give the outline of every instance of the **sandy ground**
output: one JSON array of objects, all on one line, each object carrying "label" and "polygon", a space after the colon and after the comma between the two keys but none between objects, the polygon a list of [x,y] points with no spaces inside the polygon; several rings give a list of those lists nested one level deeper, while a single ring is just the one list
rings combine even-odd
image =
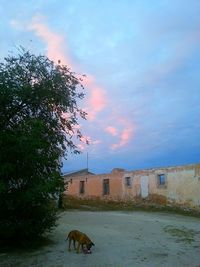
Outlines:
[{"label": "sandy ground", "polygon": [[[120,267],[133,266],[154,267],[158,266],[181,267],[195,267],[200,266],[200,219],[178,215],[160,213],[140,212],[96,212],[76,211],[62,212],[58,226],[49,236],[53,242],[39,249],[24,252],[0,253],[0,267],[27,267],[31,266],[42,267],[62,267],[66,266],[73,267],[85,266],[92,267],[106,267],[111,266]],[[73,229],[78,229],[86,233],[96,245],[92,249],[92,255],[86,255],[82,253],[78,254],[74,251],[68,252],[67,247],[66,237],[68,232]]]}]

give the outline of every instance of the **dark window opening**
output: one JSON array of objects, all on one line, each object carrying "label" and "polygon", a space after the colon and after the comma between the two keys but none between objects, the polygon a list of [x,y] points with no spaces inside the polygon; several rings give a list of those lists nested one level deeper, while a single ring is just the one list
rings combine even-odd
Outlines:
[{"label": "dark window opening", "polygon": [[109,195],[109,179],[104,179],[103,182],[103,195]]},{"label": "dark window opening", "polygon": [[125,177],[125,183],[127,187],[131,187],[131,177]]},{"label": "dark window opening", "polygon": [[164,174],[159,174],[158,177],[158,185],[161,186],[165,186],[166,184],[166,175]]},{"label": "dark window opening", "polygon": [[85,192],[85,181],[80,181],[80,194],[84,194]]}]

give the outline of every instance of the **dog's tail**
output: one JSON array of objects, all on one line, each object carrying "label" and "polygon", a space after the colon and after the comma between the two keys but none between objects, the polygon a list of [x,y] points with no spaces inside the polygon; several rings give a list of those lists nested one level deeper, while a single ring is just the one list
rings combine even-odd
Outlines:
[{"label": "dog's tail", "polygon": [[65,240],[66,242],[69,238],[70,232]]}]

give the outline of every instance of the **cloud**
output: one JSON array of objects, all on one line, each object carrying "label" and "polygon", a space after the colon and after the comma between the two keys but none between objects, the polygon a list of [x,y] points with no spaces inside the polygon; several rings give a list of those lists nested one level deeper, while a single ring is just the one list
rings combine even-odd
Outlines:
[{"label": "cloud", "polygon": [[[62,35],[54,32],[44,23],[42,22],[43,18],[42,16],[35,16],[29,24],[28,26],[28,30],[33,31],[39,37],[46,42],[47,46],[47,56],[56,63],[60,60],[62,64],[66,64],[70,69],[77,70],[77,63],[73,62],[70,56],[69,57],[69,52],[67,48],[67,43]],[[99,86],[94,76],[90,75],[84,77],[82,83],[87,91],[88,96],[88,100],[86,100],[86,105],[87,107],[83,109],[88,113],[88,120],[94,120],[99,112],[103,110],[106,106],[107,101],[106,96],[105,90]]]},{"label": "cloud", "polygon": [[112,150],[121,148],[127,145],[133,137],[134,131],[136,128],[136,126],[131,123],[129,119],[126,117],[120,117],[116,115],[118,114],[114,114],[112,117],[112,121],[116,122],[115,123],[115,127],[110,125],[105,128],[104,131],[108,133],[112,136],[115,137],[115,141],[117,138],[117,142],[112,143],[110,147]]},{"label": "cloud", "polygon": [[109,126],[105,128],[105,131],[112,135],[112,136],[116,136],[117,134],[117,129],[116,128],[112,126]]},{"label": "cloud", "polygon": [[91,146],[93,146],[93,148],[102,143],[102,141],[100,140],[94,140],[89,136],[82,136],[81,139],[82,142],[76,146],[82,151],[83,151],[87,150],[88,146],[88,144]]},{"label": "cloud", "polygon": [[133,128],[130,124],[129,126],[125,127],[122,131],[119,137],[119,142],[111,145],[112,150],[113,149],[117,149],[123,147],[128,144],[128,143],[132,137],[133,133]]},{"label": "cloud", "polygon": [[[62,64],[66,64],[69,68],[73,68],[74,66],[69,56],[67,56],[67,51],[66,53],[67,47],[66,42],[64,42],[64,38],[62,35],[52,32],[49,27],[40,21],[44,18],[40,15],[36,15],[38,16],[33,17],[32,21],[29,24],[27,28],[28,30],[33,31],[39,37],[47,44],[47,56],[56,63],[60,60]],[[65,48],[65,51],[62,49]]]},{"label": "cloud", "polygon": [[88,107],[87,105],[86,111],[88,114],[88,119],[90,120],[94,120],[99,112],[103,110],[106,106],[107,102],[107,99],[105,90],[98,86],[93,76],[89,75],[83,79],[83,84],[85,88],[89,88],[89,94]]},{"label": "cloud", "polygon": [[77,146],[77,147],[82,153],[85,149],[85,144],[81,143],[80,142]]},{"label": "cloud", "polygon": [[[31,31],[43,41],[44,41],[47,47],[47,56],[57,64],[59,60],[63,64],[67,65],[71,69],[76,72],[78,72],[79,65],[74,61],[70,55],[70,52],[67,46],[67,42],[65,37],[61,34],[57,33],[50,28],[44,21],[44,16],[38,15],[33,17],[31,21],[24,28],[29,31]],[[88,114],[87,119],[97,124],[98,124],[98,118],[97,117],[99,113],[107,108],[109,103],[109,109],[112,105],[112,101],[108,100],[106,92],[98,83],[95,77],[91,74],[87,74],[83,79],[82,83],[86,90],[85,108],[83,108]],[[117,117],[114,122],[118,124],[116,127],[109,125],[105,128],[100,129],[119,139],[117,143],[112,144],[109,148],[114,149],[120,148],[127,145],[132,136],[133,132],[133,128],[130,123],[126,120],[122,120]],[[76,146],[82,151],[87,149],[87,139],[89,142],[89,144],[95,147],[103,142],[101,140],[94,138],[94,140],[90,137],[84,137],[81,139],[82,143]],[[17,21],[12,21],[11,26],[19,28],[21,23]],[[105,120],[105,124],[110,120],[112,116],[108,115]]]}]

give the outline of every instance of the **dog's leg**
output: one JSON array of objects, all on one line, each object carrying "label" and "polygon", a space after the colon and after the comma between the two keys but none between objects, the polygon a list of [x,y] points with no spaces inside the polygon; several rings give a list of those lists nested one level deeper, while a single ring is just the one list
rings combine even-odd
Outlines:
[{"label": "dog's leg", "polygon": [[74,238],[73,240],[74,250],[76,250],[76,246],[75,242],[76,242]]},{"label": "dog's leg", "polygon": [[71,238],[69,238],[69,242],[68,251],[71,251]]},{"label": "dog's leg", "polygon": [[78,243],[77,252],[78,253],[79,253],[80,245],[82,244]]}]

